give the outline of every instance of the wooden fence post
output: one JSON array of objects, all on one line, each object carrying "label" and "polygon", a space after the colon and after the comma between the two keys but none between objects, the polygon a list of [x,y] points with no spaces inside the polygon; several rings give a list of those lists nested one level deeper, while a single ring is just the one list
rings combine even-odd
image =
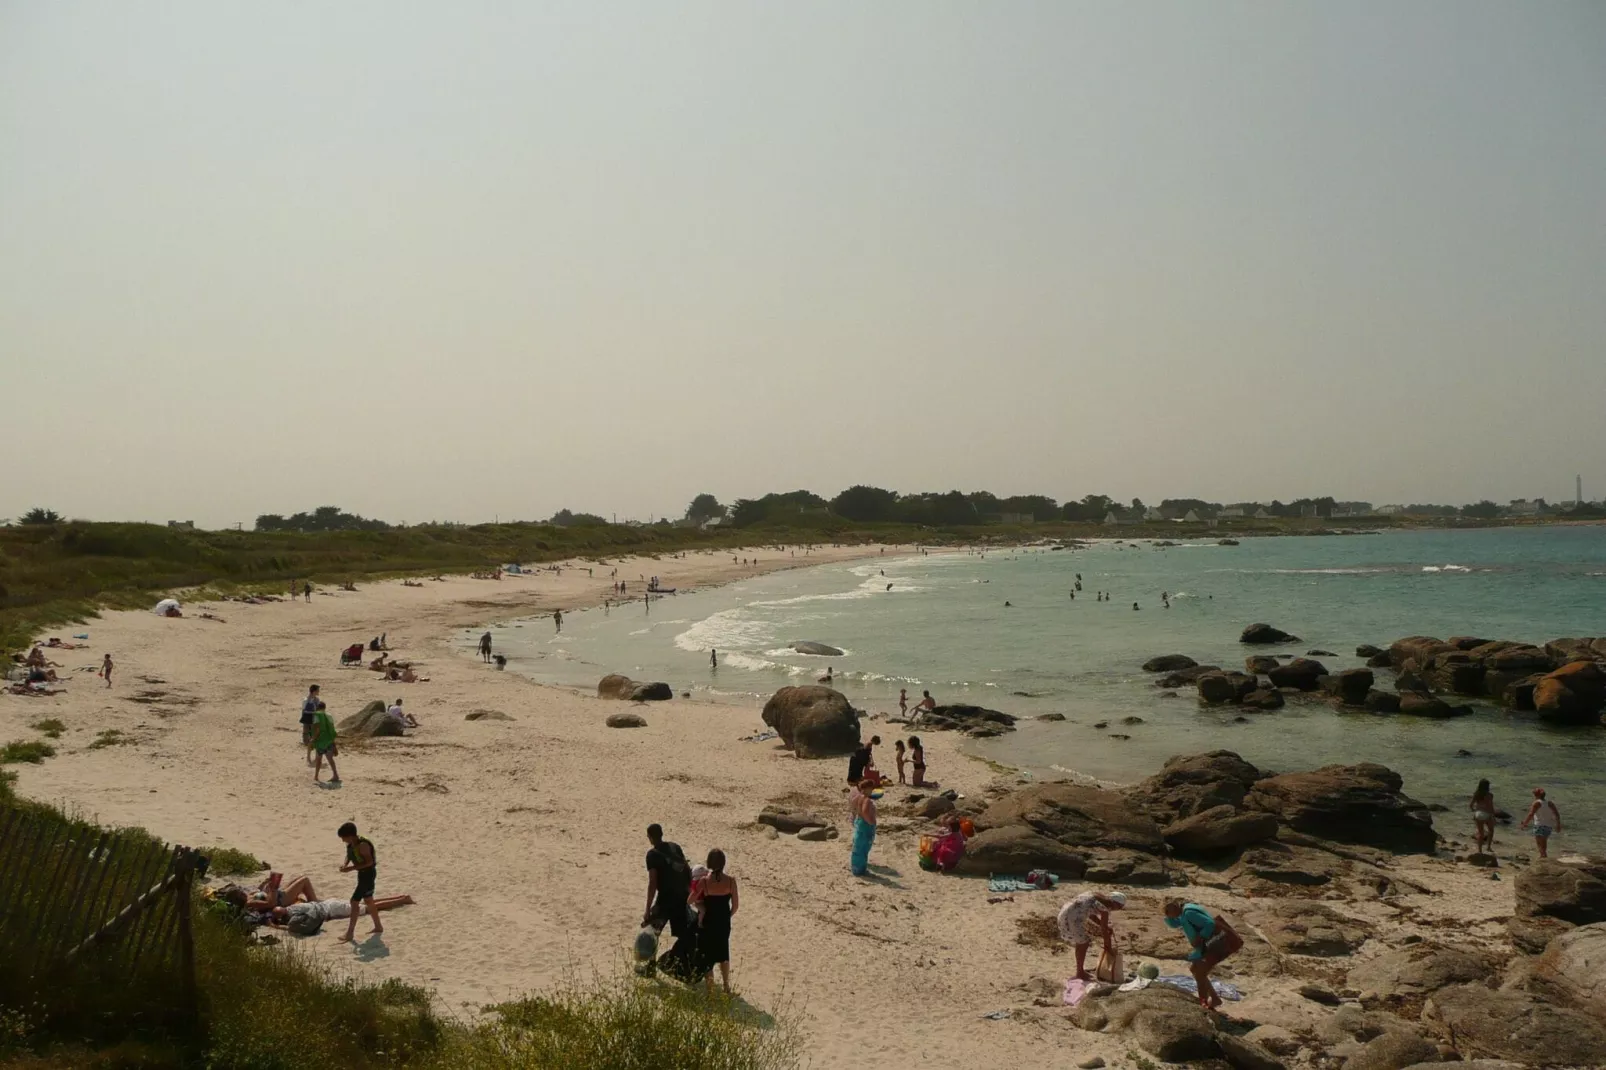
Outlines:
[{"label": "wooden fence post", "polygon": [[186,1010],[192,1017],[198,1013],[192,920],[193,892],[196,869],[196,855],[186,848],[181,862],[180,877],[172,894],[176,895],[177,925],[182,991]]}]

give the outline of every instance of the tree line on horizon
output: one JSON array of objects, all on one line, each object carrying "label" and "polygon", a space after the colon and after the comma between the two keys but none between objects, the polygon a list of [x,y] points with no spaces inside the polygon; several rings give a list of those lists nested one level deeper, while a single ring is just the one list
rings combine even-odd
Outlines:
[{"label": "tree line on horizon", "polygon": [[[1338,500],[1330,496],[1270,502],[1247,501],[1223,503],[1194,498],[1168,498],[1151,507],[1138,497],[1125,504],[1108,495],[1094,494],[1061,502],[1047,495],[998,496],[986,491],[904,493],[860,484],[846,489],[829,499],[807,490],[767,494],[757,498],[739,498],[727,505],[710,493],[697,494],[678,523],[689,526],[716,523],[742,528],[766,523],[807,526],[811,518],[834,518],[860,524],[904,524],[929,527],[947,527],[1013,523],[1102,522],[1112,514],[1122,521],[1164,520],[1179,521],[1192,516],[1202,521],[1228,516],[1286,518],[1359,518],[1378,514],[1370,502]],[[1415,504],[1383,507],[1389,514],[1413,517],[1487,519],[1516,516],[1606,518],[1602,503],[1549,503],[1541,498],[1500,504],[1487,499],[1465,505]],[[258,515],[254,527],[259,532],[385,531],[409,527],[350,513],[336,506],[319,506],[307,513]],[[566,528],[606,526],[613,522],[603,516],[564,508],[540,523]],[[16,519],[21,526],[50,525],[66,522],[56,510],[36,506]],[[466,527],[471,525],[433,522],[414,527]],[[669,518],[659,518],[656,524],[671,525]]]}]

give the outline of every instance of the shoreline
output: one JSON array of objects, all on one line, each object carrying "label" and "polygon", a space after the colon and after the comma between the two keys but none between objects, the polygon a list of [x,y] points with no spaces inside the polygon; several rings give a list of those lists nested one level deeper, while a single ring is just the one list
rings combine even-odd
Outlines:
[{"label": "shoreline", "polygon": [[[215,602],[185,608],[225,618],[168,620],[146,611],[113,612],[89,624],[90,647],[58,653],[67,694],[0,701],[4,739],[30,738],[33,720],[54,716],[67,724],[55,757],[17,769],[21,795],[70,804],[108,824],[139,825],[170,842],[247,849],[287,874],[309,873],[322,897],[346,895],[336,824],[353,819],[381,852],[380,893],[412,893],[419,903],[388,915],[383,945],[340,946],[331,933],[294,941],[317,961],[372,980],[395,977],[433,989],[440,1004],[457,1015],[623,961],[643,908],[645,825],[657,820],[695,861],[711,846],[724,847],[744,892],[733,935],[733,984],[753,1008],[800,1006],[812,1066],[859,1066],[867,1056],[952,1067],[1018,1059],[1125,1058],[1131,1038],[1077,1030],[1058,1006],[1038,1006],[1042,984],[1069,973],[1064,947],[1023,939],[1051,922],[1061,891],[990,902],[984,882],[922,872],[915,864],[916,840],[931,824],[905,811],[906,789],[889,791],[870,881],[848,875],[846,838],[816,844],[770,833],[753,822],[765,804],[812,810],[845,829],[843,760],[800,761],[776,744],[739,741],[760,725],[754,705],[681,699],[638,709],[485,667],[454,646],[455,633],[494,612],[574,604],[610,581],[568,571],[527,582],[456,579],[412,589],[395,580],[315,594],[312,604]],[[1503,940],[1512,887],[1442,858],[1399,856],[1388,862],[1396,874],[1431,890],[1402,897],[1410,912],[1348,893],[1333,904],[1371,926],[1376,935],[1352,961],[1376,959],[1409,934],[1451,925],[1482,947]],[[299,745],[298,708],[307,683],[319,681],[337,721],[370,700],[401,696],[424,726],[413,735],[343,747],[341,789],[314,788]],[[1294,1028],[1329,1012],[1296,993],[1330,961],[1279,952],[1271,974],[1246,961],[1236,978],[1249,997],[1232,1012]],[[962,754],[956,733],[932,733],[926,749],[932,777],[973,801],[1021,780],[983,757]],[[365,670],[334,668],[341,647],[383,631],[429,682],[388,685]],[[728,551],[634,560],[669,583],[728,582]],[[1217,908],[1248,908],[1238,893],[1205,881],[1183,892]],[[109,650],[119,665],[110,694],[90,671]],[[603,717],[626,709],[642,713],[646,728],[608,729]],[[1174,966],[1183,949],[1166,940],[1143,954]],[[1163,890],[1134,889],[1146,912]],[[119,745],[93,745],[107,729],[123,733]],[[488,709],[512,720],[465,720]],[[833,563],[818,553],[791,568]],[[1004,1008],[1004,1021],[976,1020]],[[873,556],[853,546],[841,558]]]}]

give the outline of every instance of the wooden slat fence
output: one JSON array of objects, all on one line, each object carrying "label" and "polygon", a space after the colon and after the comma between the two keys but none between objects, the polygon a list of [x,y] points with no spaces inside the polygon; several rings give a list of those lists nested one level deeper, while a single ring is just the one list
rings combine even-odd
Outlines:
[{"label": "wooden slat fence", "polygon": [[0,961],[13,976],[44,978],[60,970],[89,965],[127,975],[137,970],[172,974],[187,1002],[193,1003],[194,965],[190,928],[194,881],[204,877],[207,859],[191,849],[166,845],[139,830],[107,831],[42,808],[0,807]]}]

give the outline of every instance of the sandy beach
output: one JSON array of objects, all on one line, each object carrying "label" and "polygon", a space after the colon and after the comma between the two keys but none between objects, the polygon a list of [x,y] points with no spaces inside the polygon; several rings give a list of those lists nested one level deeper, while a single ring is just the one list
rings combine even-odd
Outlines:
[{"label": "sandy beach", "polygon": [[[335,828],[350,819],[377,844],[380,895],[410,893],[418,903],[386,915],[384,939],[338,944],[339,925],[295,945],[365,979],[397,978],[434,989],[443,1008],[463,1015],[578,974],[621,969],[645,902],[645,826],[658,821],[694,860],[721,846],[743,891],[732,939],[734,987],[755,1009],[800,1015],[812,1065],[831,1068],[870,1060],[930,1066],[972,1066],[1024,1059],[1123,1057],[1131,1042],[1074,1028],[1060,1006],[1034,1006],[1046,979],[1063,984],[1071,965],[1064,948],[1017,940],[1023,918],[1051,918],[1065,894],[1033,893],[990,904],[985,882],[926,873],[916,866],[916,840],[928,823],[900,815],[903,788],[889,791],[869,881],[848,874],[848,837],[821,843],[773,836],[753,819],[771,801],[812,809],[847,827],[843,761],[798,761],[776,741],[741,742],[763,726],[756,708],[676,700],[639,707],[536,684],[457,649],[460,631],[494,620],[597,604],[610,595],[608,567],[685,589],[754,574],[722,551],[574,567],[493,581],[453,577],[414,588],[395,581],[317,591],[310,602],[186,604],[183,620],[125,611],[53,633],[89,632],[86,648],[54,652],[67,692],[51,698],[0,697],[3,739],[30,738],[29,722],[55,716],[68,725],[53,759],[17,768],[23,794],[67,805],[108,824],[140,825],[177,844],[237,846],[289,875],[307,873],[323,898],[351,893]],[[1396,870],[1428,892],[1333,904],[1375,926],[1377,935],[1344,966],[1381,953],[1407,932],[1440,933],[1451,924],[1465,943],[1510,949],[1501,921],[1512,912],[1510,884],[1445,860],[1398,859]],[[308,684],[316,682],[337,721],[373,700],[401,697],[422,726],[407,737],[342,746],[340,787],[315,786],[300,745],[298,712]],[[1293,954],[1238,980],[1247,996],[1231,1013],[1294,1029],[1329,1012],[1295,993],[1327,967]],[[969,796],[1015,778],[961,755],[954,734],[926,735],[930,777]],[[387,684],[365,669],[336,669],[341,648],[380,634],[428,681]],[[645,715],[647,728],[609,729],[603,718],[629,708]],[[1186,894],[1208,904],[1242,904],[1221,887],[1196,886]],[[859,547],[815,550],[809,565],[878,553]],[[866,724],[886,741],[880,763],[888,770],[898,725]],[[108,651],[118,664],[110,690],[93,672]],[[758,550],[758,570],[795,564],[774,550]],[[99,732],[116,728],[127,742],[90,749]],[[1151,913],[1164,889],[1132,890]],[[499,710],[512,720],[465,720],[475,710]],[[1503,832],[1501,850],[1529,844]]]}]

